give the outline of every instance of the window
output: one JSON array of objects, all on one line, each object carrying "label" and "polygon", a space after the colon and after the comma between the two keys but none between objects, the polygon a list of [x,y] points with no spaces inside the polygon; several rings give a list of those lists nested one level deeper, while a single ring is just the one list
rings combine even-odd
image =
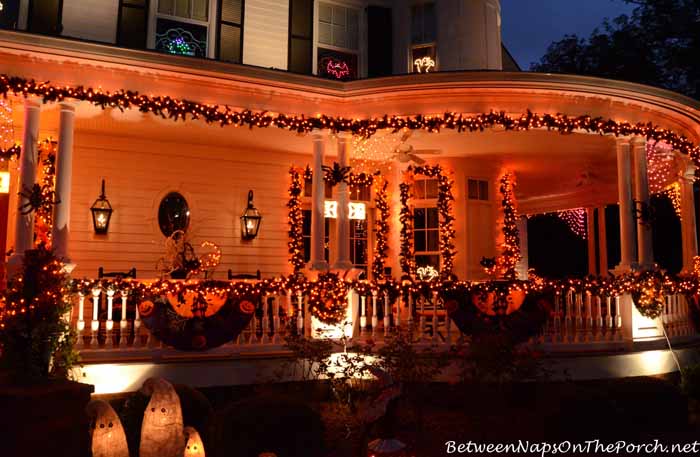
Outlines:
[{"label": "window", "polygon": [[439,222],[438,211],[436,207],[418,207],[414,209],[414,244],[415,258],[417,266],[432,266],[439,270]]},{"label": "window", "polygon": [[488,181],[482,180],[472,179],[468,179],[468,200],[476,200],[487,201],[489,200]]},{"label": "window", "polygon": [[411,71],[417,73],[426,73],[437,71],[436,38],[436,28],[435,3],[423,3],[412,6],[411,35],[412,44],[411,48],[410,61]]},{"label": "window", "polygon": [[189,225],[190,217],[190,210],[186,199],[179,192],[171,192],[164,197],[159,206],[158,215],[158,219],[160,230],[166,237],[170,237],[175,231],[180,230],[186,231]]},{"label": "window", "polygon": [[308,74],[312,73],[312,66],[313,44],[312,40],[313,34],[313,0],[290,0],[290,13],[288,56],[288,70],[292,72]]},{"label": "window", "polygon": [[436,199],[438,195],[438,180],[432,178],[430,179],[416,179],[414,183],[413,190],[413,194],[415,199]]},{"label": "window", "polygon": [[20,0],[0,0],[3,5],[3,9],[0,12],[0,28],[7,29],[16,29],[18,25],[19,13],[19,8]]},{"label": "window", "polygon": [[[312,180],[310,179],[306,180],[305,178],[304,184],[303,197],[312,197],[313,193]],[[329,182],[324,181],[324,198],[331,199],[332,197],[332,187]]]},{"label": "window", "polygon": [[120,0],[118,15],[117,36],[117,45],[132,48],[145,48],[147,39],[147,19],[148,15],[147,0]]},{"label": "window", "polygon": [[318,75],[332,79],[347,80],[357,78],[359,39],[359,10],[322,2],[319,4],[318,43]]},{"label": "window", "polygon": [[360,269],[364,270],[366,275],[368,268],[368,224],[366,219],[362,220],[350,220],[350,247],[351,261],[354,267]]},{"label": "window", "polygon": [[243,36],[242,32],[244,12],[244,0],[220,0],[219,7],[218,36],[218,41],[217,54],[219,60],[236,63],[242,62],[242,54]]},{"label": "window", "polygon": [[[304,253],[304,261],[309,262],[311,258],[311,210],[302,210],[303,221],[302,226],[302,234]],[[326,261],[329,261],[329,244],[330,224],[328,218],[325,218],[325,227],[324,256]]]},{"label": "window", "polygon": [[158,0],[156,23],[155,50],[167,53],[199,57],[207,57],[207,42],[209,22],[209,0]]},{"label": "window", "polygon": [[371,201],[371,186],[367,185],[362,185],[356,186],[354,185],[349,187],[349,191],[350,199],[354,201]]},{"label": "window", "polygon": [[62,16],[62,0],[33,0],[29,2],[28,15],[28,31],[33,33],[53,35],[59,35],[62,30],[61,18]]}]

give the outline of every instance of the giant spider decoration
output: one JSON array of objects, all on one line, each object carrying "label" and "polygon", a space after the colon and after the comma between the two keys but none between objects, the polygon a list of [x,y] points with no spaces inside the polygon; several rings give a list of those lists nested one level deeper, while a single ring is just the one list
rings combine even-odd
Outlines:
[{"label": "giant spider decoration", "polygon": [[50,186],[46,185],[42,187],[38,184],[34,184],[31,188],[25,187],[23,191],[19,192],[19,195],[28,201],[19,207],[19,210],[22,215],[26,215],[43,207],[48,209],[53,205],[60,203],[60,200],[55,198],[55,193]]}]

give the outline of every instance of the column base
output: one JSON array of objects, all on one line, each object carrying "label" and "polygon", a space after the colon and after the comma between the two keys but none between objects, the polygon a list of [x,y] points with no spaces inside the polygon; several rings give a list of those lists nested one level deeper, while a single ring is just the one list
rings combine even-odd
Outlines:
[{"label": "column base", "polygon": [[24,257],[24,253],[13,253],[9,258],[6,265],[6,271],[7,279],[10,279],[21,271],[23,266]]},{"label": "column base", "polygon": [[333,270],[349,270],[353,268],[353,264],[349,261],[337,261],[332,267]]},{"label": "column base", "polygon": [[328,262],[324,260],[323,261],[311,262],[308,263],[307,266],[308,269],[314,271],[326,271],[330,268]]},{"label": "column base", "polygon": [[639,271],[641,269],[639,264],[635,263],[628,264],[624,264],[620,263],[613,270],[609,270],[613,275],[618,276],[623,274],[630,273],[635,271]]}]

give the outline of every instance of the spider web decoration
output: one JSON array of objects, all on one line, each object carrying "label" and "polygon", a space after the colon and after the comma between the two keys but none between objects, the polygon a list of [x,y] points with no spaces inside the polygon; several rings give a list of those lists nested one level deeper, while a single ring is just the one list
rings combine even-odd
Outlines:
[{"label": "spider web decoration", "polygon": [[587,239],[587,235],[586,212],[584,208],[575,208],[556,212],[556,216],[566,223],[571,232],[583,239]]},{"label": "spider web decoration", "polygon": [[659,194],[664,192],[673,182],[677,181],[680,169],[680,161],[670,145],[664,142],[654,142],[648,141],[646,147],[649,190],[651,194]]},{"label": "spider web decoration", "polygon": [[385,165],[390,171],[394,156],[394,152],[401,142],[402,131],[392,133],[389,129],[382,132],[378,132],[374,135],[367,138],[357,135],[352,136],[352,146],[350,154],[350,160],[354,170],[357,172],[363,171],[368,172],[376,169],[378,165]]}]

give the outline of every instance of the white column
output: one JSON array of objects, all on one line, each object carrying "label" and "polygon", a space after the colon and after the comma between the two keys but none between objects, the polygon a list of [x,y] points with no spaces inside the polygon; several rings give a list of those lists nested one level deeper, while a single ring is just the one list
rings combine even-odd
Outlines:
[{"label": "white column", "polygon": [[696,230],[696,219],[693,183],[695,171],[695,166],[687,166],[680,179],[681,199],[681,226],[682,236],[683,268],[688,271],[692,271],[693,267],[693,258],[698,255],[698,246]]},{"label": "white column", "polygon": [[519,235],[521,259],[516,266],[518,279],[527,280],[528,276],[529,263],[528,260],[528,235],[527,222],[528,220],[526,216],[521,216],[517,222],[517,227]]},{"label": "white column", "polygon": [[[39,130],[41,103],[35,99],[27,98],[24,104],[24,117],[22,150],[20,157],[20,171],[19,192],[30,191],[36,180],[36,170],[38,159],[38,153],[37,149]],[[21,266],[24,252],[33,246],[35,211],[22,215],[19,208],[28,202],[26,198],[21,196],[17,199],[18,209],[15,224],[15,244],[13,254],[8,261],[8,278],[17,272]]]},{"label": "white column", "polygon": [[[635,199],[640,205],[644,205],[648,208],[650,203],[647,168],[646,145],[646,139],[642,137],[636,136],[631,141],[631,145],[634,159],[635,187]],[[653,265],[652,229],[650,221],[644,221],[640,218],[637,218],[637,227],[638,263],[641,268],[650,269]]]},{"label": "white column", "polygon": [[594,220],[594,208],[586,208],[586,229],[587,243],[588,265],[588,275],[597,275],[596,248],[596,238]]},{"label": "white column", "polygon": [[328,264],[325,258],[325,220],[324,211],[325,191],[324,174],[322,169],[324,162],[324,150],[325,144],[323,135],[315,131],[312,136],[313,142],[313,166],[312,189],[311,228],[311,251],[309,268],[315,270],[328,270]]},{"label": "white column", "polygon": [[[350,260],[350,241],[349,237],[350,233],[349,208],[349,191],[347,183],[341,182],[338,187],[337,231],[337,259],[334,265],[334,269],[339,270],[348,270],[352,268],[352,264]],[[347,137],[343,134],[340,134],[337,139],[337,155],[339,167],[348,167]]]},{"label": "white column", "polygon": [[635,264],[635,248],[634,244],[635,236],[635,229],[633,215],[632,188],[631,175],[631,166],[630,161],[631,157],[630,144],[628,140],[624,139],[618,139],[616,143],[617,149],[618,194],[619,203],[621,260],[615,271],[618,274],[630,271]]},{"label": "white column", "polygon": [[59,128],[58,151],[56,161],[56,177],[55,184],[56,198],[61,201],[54,206],[53,211],[52,244],[55,254],[66,263],[70,263],[68,244],[69,240],[71,189],[74,126],[75,112],[74,106],[63,102],[60,106],[60,123]]},{"label": "white column", "polygon": [[598,236],[599,258],[599,269],[600,275],[604,276],[608,274],[607,242],[606,219],[605,207],[603,206],[598,208]]}]

